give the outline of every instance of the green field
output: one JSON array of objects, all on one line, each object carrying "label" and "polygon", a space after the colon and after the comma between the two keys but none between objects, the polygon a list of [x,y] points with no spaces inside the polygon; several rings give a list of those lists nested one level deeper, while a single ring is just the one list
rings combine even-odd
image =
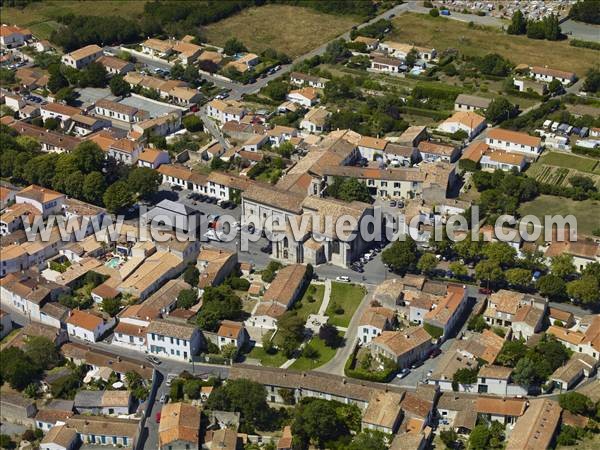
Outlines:
[{"label": "green field", "polygon": [[[332,289],[330,301],[326,313],[329,317],[329,323],[342,327],[348,327],[349,323],[365,294],[364,287],[353,284],[347,283],[332,282]],[[343,314],[335,314],[336,305],[337,305],[343,308]]]},{"label": "green field", "polygon": [[394,29],[386,39],[396,41],[410,43],[421,46],[430,46],[439,51],[449,48],[454,48],[469,56],[482,56],[489,53],[497,53],[509,59],[515,64],[539,65],[567,71],[573,71],[582,78],[587,70],[597,64],[598,54],[595,50],[572,47],[565,41],[554,42],[542,40],[533,40],[523,36],[509,35],[497,28],[476,26],[471,29],[467,23],[440,17],[436,18],[421,14],[402,14],[393,19]]},{"label": "green field", "polygon": [[[315,290],[313,294],[309,293],[310,287],[306,289],[303,296],[301,300],[295,303],[293,308],[297,313],[301,317],[306,321],[309,315],[317,313],[322,303],[324,294],[324,285],[311,284]],[[312,303],[309,302],[308,299],[311,295],[316,300]]]},{"label": "green field", "polygon": [[591,235],[593,230],[600,227],[600,217],[598,213],[600,206],[600,202],[592,200],[576,201],[565,198],[546,195],[541,195],[532,201],[524,203],[520,206],[519,211],[521,216],[531,214],[539,218],[543,222],[544,215],[567,215],[572,214],[577,218],[578,232],[581,234]]},{"label": "green field", "polygon": [[311,9],[297,6],[277,5],[268,4],[263,6],[243,10],[239,13],[215,23],[207,25],[203,30],[208,42],[222,47],[227,40],[234,37],[240,40],[250,51],[259,53],[268,48],[283,52],[293,58],[303,54],[340,35],[361,21],[361,19],[342,15],[325,14],[317,12]]},{"label": "green field", "polygon": [[325,345],[325,342],[318,337],[314,336],[307,344],[316,349],[319,355],[317,359],[313,360],[301,356],[289,367],[296,370],[312,370],[324,364],[333,358],[336,353],[336,349],[333,349]]},{"label": "green field", "polygon": [[12,8],[6,7],[0,8],[0,14],[3,23],[16,24],[30,29],[38,38],[47,39],[58,26],[56,19],[69,13],[77,15],[94,15],[103,16],[112,15],[133,18],[140,15],[143,11],[146,0],[46,0],[42,2],[34,2],[23,8]]},{"label": "green field", "polygon": [[557,152],[552,152],[550,151],[543,154],[538,161],[538,163],[570,168],[583,172],[594,173],[599,163],[598,159],[589,158],[572,154]]},{"label": "green field", "polygon": [[261,347],[254,347],[246,356],[250,358],[254,358],[260,361],[263,366],[275,367],[279,367],[288,360],[287,359],[281,350],[274,354],[269,354]]}]

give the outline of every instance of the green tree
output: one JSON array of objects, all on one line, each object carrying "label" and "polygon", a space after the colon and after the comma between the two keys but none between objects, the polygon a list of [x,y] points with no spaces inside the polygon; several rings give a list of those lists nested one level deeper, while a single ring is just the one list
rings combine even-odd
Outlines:
[{"label": "green tree", "polygon": [[561,278],[565,279],[577,271],[573,262],[573,256],[566,254],[561,254],[551,258],[551,261],[550,265],[552,274]]},{"label": "green tree", "polygon": [[200,397],[201,389],[202,385],[202,381],[197,379],[189,379],[184,382],[183,391],[186,396],[190,399],[199,399]]},{"label": "green tree", "polygon": [[434,254],[428,253],[424,253],[419,259],[417,264],[417,268],[422,272],[429,275],[434,271],[438,264],[438,260]]},{"label": "green tree", "polygon": [[183,274],[183,278],[185,282],[192,286],[196,286],[198,285],[199,277],[200,273],[197,267],[193,264],[189,264],[186,268]]},{"label": "green tree", "polygon": [[42,336],[31,336],[27,338],[25,346],[25,352],[32,361],[36,361],[37,364],[44,369],[50,369],[60,364],[63,359],[59,351],[51,340]]},{"label": "green tree", "polygon": [[304,338],[305,329],[304,326],[306,321],[294,311],[283,314],[278,320],[278,332],[282,343],[281,347],[287,357],[291,357],[297,349]]},{"label": "green tree", "polygon": [[483,248],[483,254],[491,261],[495,263],[504,267],[514,265],[516,258],[517,254],[515,249],[511,246],[505,242],[494,242],[486,244]]},{"label": "green tree", "polygon": [[412,67],[416,64],[418,57],[418,51],[414,48],[412,48],[408,53],[405,59],[405,62],[407,66]]},{"label": "green tree", "polygon": [[108,77],[107,72],[103,65],[97,62],[92,62],[85,67],[81,72],[81,76],[79,81],[80,87],[87,87],[87,86],[99,88],[106,86]]},{"label": "green tree", "polygon": [[569,14],[574,20],[592,24],[600,25],[600,10],[598,6],[597,0],[582,0],[574,3],[571,8]]},{"label": "green tree", "polygon": [[240,41],[234,37],[232,37],[225,42],[223,49],[226,55],[234,55],[238,53],[242,53],[248,51],[244,44]]},{"label": "green tree", "polygon": [[124,79],[122,75],[114,75],[110,81],[109,86],[112,94],[116,96],[123,97],[129,95],[131,90],[130,85]]},{"label": "green tree", "polygon": [[41,373],[41,367],[38,362],[30,359],[21,349],[14,347],[10,347],[0,352],[0,378],[8,382],[12,388],[20,391],[26,388],[28,385],[37,380]]},{"label": "green tree", "polygon": [[0,448],[8,450],[11,450],[16,448],[16,443],[12,440],[10,436],[6,434],[0,434]]},{"label": "green tree", "polygon": [[206,407],[211,410],[236,411],[240,413],[240,431],[246,433],[253,433],[256,428],[264,430],[273,425],[271,418],[273,414],[271,409],[266,402],[267,394],[265,387],[259,383],[245,379],[237,379],[235,380],[230,380],[225,384],[214,389],[208,400]]},{"label": "green tree", "polygon": [[505,278],[510,285],[520,287],[524,287],[528,286],[531,282],[532,275],[530,270],[526,269],[518,268],[513,268],[507,270],[505,274]]},{"label": "green tree", "polygon": [[109,212],[117,213],[129,207],[133,204],[134,200],[133,196],[129,188],[129,184],[124,181],[117,181],[107,188],[103,196],[103,202]]},{"label": "green tree", "polygon": [[371,203],[372,199],[368,189],[365,184],[354,178],[335,178],[333,183],[328,186],[327,191],[328,195],[346,202],[359,201],[367,203]]},{"label": "green tree", "polygon": [[523,14],[519,8],[513,14],[511,22],[507,29],[508,34],[518,35],[525,34],[527,30],[527,22]]},{"label": "green tree", "polygon": [[44,121],[44,128],[48,130],[55,130],[59,128],[60,124],[59,120],[55,118],[51,117]]},{"label": "green tree", "polygon": [[541,276],[537,282],[537,288],[539,292],[542,296],[547,297],[552,300],[559,300],[565,297],[566,293],[566,284],[564,280],[560,277],[552,274]]},{"label": "green tree", "polygon": [[502,97],[498,97],[491,102],[485,112],[485,116],[487,120],[495,124],[499,123],[505,120],[507,120],[515,116],[518,111],[516,107],[509,102],[506,98]]},{"label": "green tree", "polygon": [[438,9],[437,8],[433,8],[429,10],[429,15],[432,17],[439,17],[440,15],[440,13]]},{"label": "green tree", "polygon": [[177,299],[177,308],[188,309],[197,303],[198,297],[197,293],[195,289],[184,289],[178,294]]},{"label": "green tree", "polygon": [[108,314],[112,317],[116,316],[120,310],[121,302],[120,298],[117,297],[113,298],[104,298],[102,301],[102,310]]},{"label": "green tree", "polygon": [[469,320],[468,325],[468,330],[477,332],[481,332],[489,328],[489,326],[486,322],[484,318],[481,314],[479,314],[474,316]]},{"label": "green tree", "polygon": [[598,281],[594,276],[588,275],[584,275],[580,279],[569,282],[566,286],[566,290],[569,297],[585,304],[593,305],[600,302],[600,287]]},{"label": "green tree", "polygon": [[104,178],[100,172],[95,171],[86,175],[83,182],[82,191],[82,196],[85,201],[95,204],[99,204],[102,200],[102,194],[105,190],[106,186]]},{"label": "green tree", "polygon": [[350,444],[345,448],[348,450],[388,450],[387,442],[387,438],[385,434],[381,431],[373,430],[366,429],[360,433],[355,436]]},{"label": "green tree", "polygon": [[292,424],[292,432],[296,440],[300,442],[304,449],[310,442],[323,449],[326,443],[334,440],[343,435],[348,434],[348,429],[338,416],[333,402],[320,399],[307,399],[302,400],[295,410],[294,417]]},{"label": "green tree", "polygon": [[524,357],[527,353],[527,347],[522,340],[517,340],[513,341],[506,341],[496,359],[496,362],[501,365],[508,367],[515,367],[518,361]]},{"label": "green tree", "polygon": [[562,93],[564,89],[562,84],[558,79],[554,79],[548,86],[548,89],[550,93],[554,95],[558,95]]},{"label": "green tree", "polygon": [[459,278],[466,277],[468,274],[468,270],[466,266],[464,264],[457,261],[456,261],[449,263],[449,269],[451,270],[455,277]]},{"label": "green tree", "polygon": [[485,450],[498,449],[503,447],[502,441],[504,440],[504,429],[503,425],[496,421],[493,421],[489,427],[485,424],[476,425],[473,429],[469,437],[469,449],[476,450]]},{"label": "green tree", "polygon": [[349,57],[350,53],[346,47],[345,43],[343,39],[338,39],[330,42],[327,46],[324,54],[323,55],[323,60],[328,63],[332,64],[336,64],[341,62]]},{"label": "green tree", "polygon": [[129,173],[128,180],[128,185],[132,192],[136,192],[141,198],[149,198],[157,192],[161,182],[161,176],[156,170],[146,167],[136,167]]},{"label": "green tree", "polygon": [[242,300],[233,292],[229,286],[223,285],[215,287],[208,287],[204,290],[202,307],[198,313],[197,318],[197,324],[202,330],[217,331],[220,321],[225,320],[235,320],[239,318],[242,312]]},{"label": "green tree", "polygon": [[448,430],[444,430],[440,432],[440,437],[446,448],[451,449],[455,448],[457,444],[458,438],[458,434],[452,429]]},{"label": "green tree", "polygon": [[471,369],[467,368],[461,368],[456,371],[453,375],[453,382],[467,385],[472,384],[477,382],[477,378],[478,368]]},{"label": "green tree", "polygon": [[571,412],[571,413],[583,415],[587,416],[591,416],[595,411],[595,407],[593,402],[586,396],[578,392],[567,392],[559,396],[559,403],[562,408]]},{"label": "green tree", "polygon": [[475,275],[476,279],[487,285],[500,283],[504,278],[504,274],[501,268],[498,263],[490,260],[485,260],[478,263],[475,267]]},{"label": "green tree", "polygon": [[596,69],[589,69],[586,75],[586,78],[583,85],[583,91],[595,93],[600,91],[600,70]]},{"label": "green tree", "polygon": [[403,275],[408,271],[414,270],[416,266],[418,255],[416,244],[414,240],[409,236],[408,235],[404,241],[396,241],[387,249],[382,252],[382,261],[386,264],[393,270]]},{"label": "green tree", "polygon": [[193,114],[192,114],[185,116],[182,121],[183,124],[186,129],[187,130],[191,132],[198,132],[203,130],[203,125],[201,119],[197,116]]},{"label": "green tree", "polygon": [[179,80],[181,80],[183,76],[185,69],[178,61],[171,69],[170,72],[172,78]]}]

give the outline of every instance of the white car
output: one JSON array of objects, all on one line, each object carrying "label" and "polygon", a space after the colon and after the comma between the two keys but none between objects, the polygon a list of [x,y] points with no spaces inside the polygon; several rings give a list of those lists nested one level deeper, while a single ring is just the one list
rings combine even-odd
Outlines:
[{"label": "white car", "polygon": [[336,279],[336,281],[343,282],[349,282],[351,281],[349,277],[347,276],[337,276]]},{"label": "white car", "polygon": [[177,378],[177,374],[171,373],[170,372],[167,376],[166,381],[166,386],[171,386],[172,380],[175,380],[173,379]]},{"label": "white car", "polygon": [[408,375],[410,372],[411,371],[407,368],[403,368],[396,376],[396,378],[401,379]]}]

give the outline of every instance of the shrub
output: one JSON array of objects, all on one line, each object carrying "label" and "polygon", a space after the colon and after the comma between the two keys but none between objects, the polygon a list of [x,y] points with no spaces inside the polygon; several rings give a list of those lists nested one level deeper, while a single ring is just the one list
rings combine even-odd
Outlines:
[{"label": "shrub", "polygon": [[438,17],[440,14],[438,9],[436,8],[434,8],[429,11],[429,15],[432,17]]},{"label": "shrub", "polygon": [[202,131],[203,129],[202,121],[201,120],[198,116],[192,114],[183,118],[182,122],[184,126],[188,131],[193,132]]},{"label": "shrub", "polygon": [[250,282],[248,280],[238,277],[231,277],[229,280],[229,284],[232,289],[237,290],[246,291],[248,290],[250,286]]}]

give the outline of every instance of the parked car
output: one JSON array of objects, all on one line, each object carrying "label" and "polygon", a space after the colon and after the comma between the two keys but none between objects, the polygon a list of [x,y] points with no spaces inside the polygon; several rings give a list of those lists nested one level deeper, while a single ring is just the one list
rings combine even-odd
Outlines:
[{"label": "parked car", "polygon": [[422,361],[418,361],[411,365],[412,370],[413,369],[415,369],[421,366],[423,363]]},{"label": "parked car", "polygon": [[177,378],[177,374],[171,373],[167,375],[166,382],[166,386],[171,386],[172,380],[175,380],[173,379]]},{"label": "parked car", "polygon": [[161,364],[161,360],[154,356],[150,355],[146,357],[147,360],[157,365]]},{"label": "parked car", "polygon": [[436,347],[437,348],[433,348],[429,353],[429,357],[431,357],[431,358],[439,356],[441,354],[441,350],[440,349]]},{"label": "parked car", "polygon": [[349,277],[344,275],[342,276],[338,276],[336,277],[336,281],[343,282],[349,282],[351,281]]},{"label": "parked car", "polygon": [[401,379],[407,376],[410,372],[411,371],[407,368],[403,368],[395,377]]},{"label": "parked car", "polygon": [[161,412],[157,412],[155,417],[156,419],[156,423],[160,423],[161,417]]},{"label": "parked car", "polygon": [[487,288],[480,288],[479,291],[479,293],[483,294],[488,295],[492,294],[493,291],[491,289]]},{"label": "parked car", "polygon": [[166,403],[168,400],[168,396],[165,394],[163,394],[160,398],[159,402],[163,404]]}]

